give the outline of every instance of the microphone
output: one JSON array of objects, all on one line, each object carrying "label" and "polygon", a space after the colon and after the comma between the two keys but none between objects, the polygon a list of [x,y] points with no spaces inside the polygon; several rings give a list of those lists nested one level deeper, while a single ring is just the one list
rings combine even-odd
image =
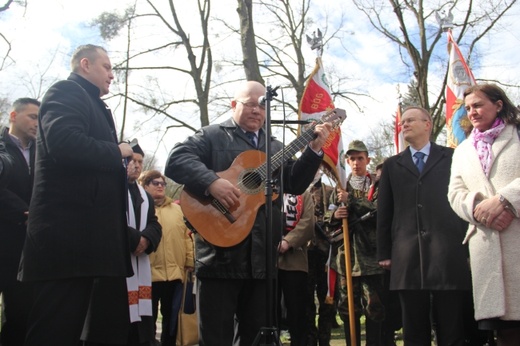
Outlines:
[{"label": "microphone", "polygon": [[[266,101],[266,96],[264,95],[258,98],[258,104],[263,107],[265,107]],[[272,96],[277,96],[276,90],[280,88],[280,86],[278,86],[271,90],[268,90]],[[268,88],[270,88],[269,86]]]},{"label": "microphone", "polygon": [[261,95],[258,99],[258,102],[259,106],[264,107],[265,107],[266,99],[264,94],[262,97]]}]

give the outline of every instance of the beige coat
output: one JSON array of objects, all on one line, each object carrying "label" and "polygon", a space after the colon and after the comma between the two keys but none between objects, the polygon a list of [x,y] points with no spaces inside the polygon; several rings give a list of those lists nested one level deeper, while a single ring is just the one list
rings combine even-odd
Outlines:
[{"label": "beige coat", "polygon": [[314,204],[310,192],[306,191],[303,195],[303,207],[302,214],[295,228],[282,238],[285,240],[291,245],[291,249],[284,253],[279,255],[278,263],[278,267],[283,270],[292,271],[301,271],[308,272],[308,268],[307,245],[309,241],[313,239],[314,235],[315,215],[314,217]]},{"label": "beige coat", "polygon": [[194,267],[193,242],[189,235],[189,230],[184,224],[182,211],[179,205],[173,203],[171,199],[167,197],[164,203],[158,207],[156,205],[156,213],[158,220],[162,227],[162,239],[155,253],[150,254],[150,259],[152,270],[152,282],[184,280],[185,266]]},{"label": "beige coat", "polygon": [[[498,317],[504,320],[520,320],[520,221],[517,216],[520,210],[520,143],[516,128],[509,124],[502,132],[492,145],[492,151],[494,159],[490,172],[489,178],[484,174],[476,151],[470,139],[466,140],[456,148],[452,163],[451,174],[448,196],[452,207],[459,216],[470,223],[466,236],[465,242],[469,241],[470,256],[473,284],[473,291],[475,307],[475,318],[479,320]],[[500,232],[489,229],[477,222],[472,215],[476,199],[492,197],[497,194],[502,194],[513,206],[517,217],[506,230]]]}]

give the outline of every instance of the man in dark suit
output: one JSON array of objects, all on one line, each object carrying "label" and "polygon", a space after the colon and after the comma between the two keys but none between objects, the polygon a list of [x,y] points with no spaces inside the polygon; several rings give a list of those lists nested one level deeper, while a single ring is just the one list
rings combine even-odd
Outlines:
[{"label": "man in dark suit", "polygon": [[78,344],[90,298],[94,277],[125,277],[132,274],[126,220],[126,208],[125,169],[121,161],[133,153],[129,143],[118,144],[112,114],[100,97],[107,94],[113,77],[111,64],[106,51],[101,46],[85,45],[76,49],[71,60],[72,72],[67,80],[57,82],[48,90],[43,99],[39,115],[34,187],[29,213],[28,228],[20,265],[19,280],[34,283],[35,301],[29,317],[29,326],[25,346],[40,345],[69,346]]},{"label": "man in dark suit", "polygon": [[411,145],[405,151],[388,159],[384,163],[379,188],[377,228],[377,250],[379,262],[382,267],[391,271],[390,289],[398,291],[403,312],[404,345],[431,345],[431,317],[436,326],[437,340],[439,345],[464,345],[463,307],[464,297],[470,287],[470,275],[467,260],[467,249],[462,245],[466,224],[452,211],[447,198],[447,194],[453,149],[437,145],[429,140],[432,128],[431,115],[424,109],[412,106],[403,113],[401,124],[405,140]]},{"label": "man in dark suit", "polygon": [[10,155],[13,164],[6,188],[0,189],[0,290],[3,300],[4,319],[1,330],[0,342],[3,346],[22,345],[25,337],[27,316],[32,304],[30,286],[17,281],[17,272],[26,232],[27,219],[33,184],[33,172],[35,152],[35,141],[38,123],[37,119],[40,101],[30,98],[20,98],[15,101],[9,116],[10,126],[0,133],[0,141]]}]

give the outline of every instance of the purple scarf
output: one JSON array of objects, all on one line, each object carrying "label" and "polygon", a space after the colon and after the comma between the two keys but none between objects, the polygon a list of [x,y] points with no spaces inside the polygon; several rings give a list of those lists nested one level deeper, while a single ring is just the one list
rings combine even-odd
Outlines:
[{"label": "purple scarf", "polygon": [[503,130],[506,126],[502,119],[497,117],[494,122],[490,129],[482,132],[475,128],[472,130],[471,137],[474,146],[477,151],[478,156],[484,173],[488,177],[493,160],[491,147],[495,140]]}]

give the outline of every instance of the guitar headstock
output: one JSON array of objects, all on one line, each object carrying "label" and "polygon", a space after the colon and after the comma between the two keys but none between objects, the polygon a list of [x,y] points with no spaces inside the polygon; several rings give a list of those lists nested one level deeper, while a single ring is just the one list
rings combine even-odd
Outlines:
[{"label": "guitar headstock", "polygon": [[329,111],[321,117],[321,122],[323,123],[327,122],[332,124],[333,128],[334,128],[340,125],[346,118],[346,112],[344,109],[336,108],[330,111]]}]

